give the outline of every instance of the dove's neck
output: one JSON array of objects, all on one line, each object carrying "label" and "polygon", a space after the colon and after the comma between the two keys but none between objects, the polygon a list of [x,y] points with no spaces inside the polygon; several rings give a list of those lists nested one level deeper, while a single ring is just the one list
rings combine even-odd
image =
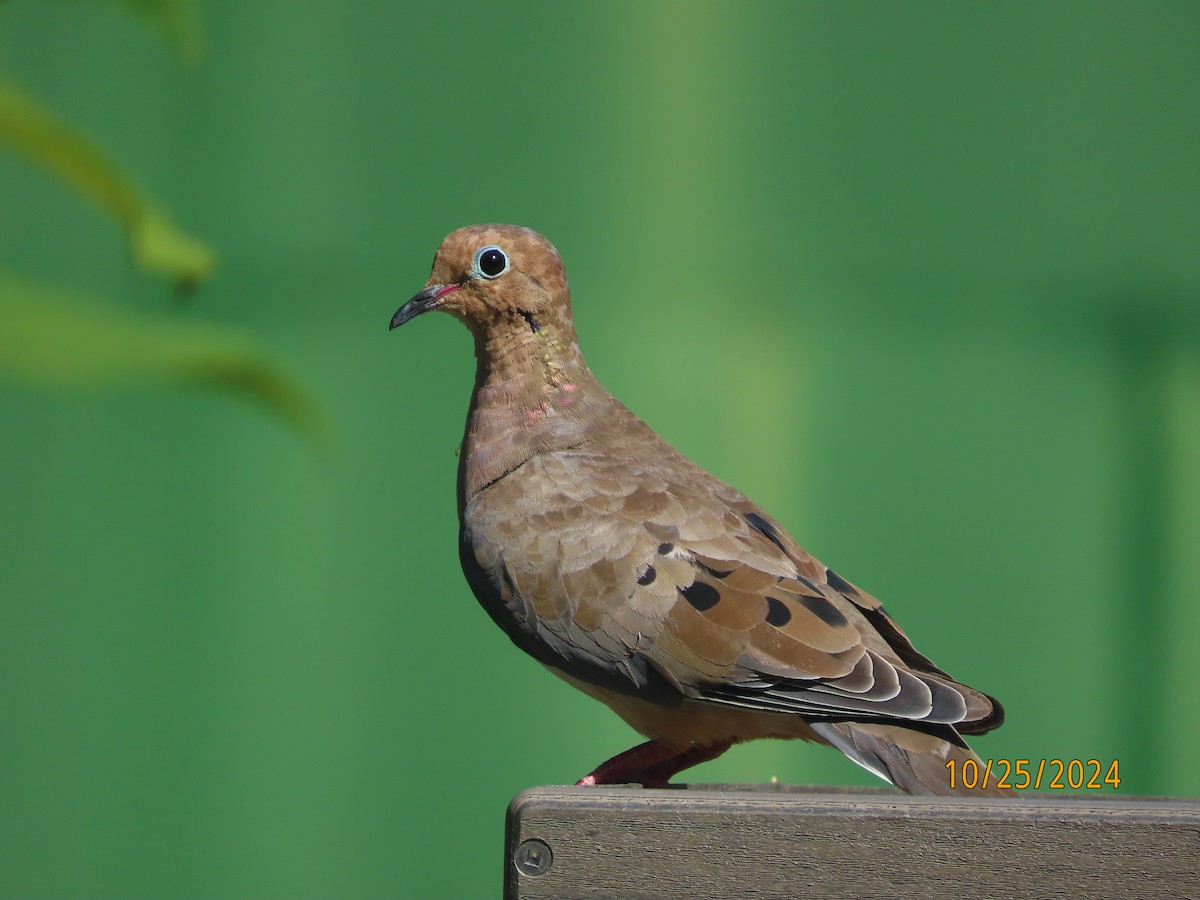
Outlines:
[{"label": "dove's neck", "polygon": [[477,374],[459,462],[459,513],[481,490],[536,455],[579,445],[608,411],[611,399],[586,366],[571,326],[544,325],[535,330],[524,322],[501,333],[476,333]]}]

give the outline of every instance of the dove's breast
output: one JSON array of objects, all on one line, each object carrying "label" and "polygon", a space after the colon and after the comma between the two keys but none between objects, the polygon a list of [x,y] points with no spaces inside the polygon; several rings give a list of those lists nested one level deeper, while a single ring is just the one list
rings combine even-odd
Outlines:
[{"label": "dove's breast", "polygon": [[[517,644],[544,664],[590,682],[623,692],[646,692],[660,702],[679,702],[679,689],[654,670],[642,656],[661,631],[663,619],[678,597],[673,577],[646,579],[649,562],[671,535],[630,510],[642,496],[661,492],[662,488],[632,485],[613,478],[585,476],[581,469],[594,468],[596,463],[572,452],[538,455],[479,493],[464,509],[459,551],[465,575],[480,603]],[[680,560],[667,563],[686,575],[687,562]]]}]

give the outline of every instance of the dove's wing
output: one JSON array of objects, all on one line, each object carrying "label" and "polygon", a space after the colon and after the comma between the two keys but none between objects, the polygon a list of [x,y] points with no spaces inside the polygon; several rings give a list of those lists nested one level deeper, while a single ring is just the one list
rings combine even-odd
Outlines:
[{"label": "dove's wing", "polygon": [[999,725],[1003,712],[991,697],[956,682],[918,652],[880,604],[808,555],[751,501],[661,445],[665,456],[650,461],[571,451],[536,456],[476,496],[464,514],[463,564],[478,597],[514,641],[543,662],[579,680],[670,705],[688,699],[761,713],[798,714],[807,721],[892,723],[938,731],[945,725],[973,734]]}]

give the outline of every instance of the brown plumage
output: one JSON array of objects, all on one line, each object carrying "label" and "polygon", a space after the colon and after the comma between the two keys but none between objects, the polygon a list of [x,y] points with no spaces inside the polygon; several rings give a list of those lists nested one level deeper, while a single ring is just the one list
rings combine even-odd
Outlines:
[{"label": "brown plumage", "polygon": [[822,741],[910,793],[950,794],[947,759],[975,759],[959,735],[983,733],[1001,724],[1004,711],[993,698],[955,681],[916,650],[879,602],[807,554],[763,509],[680,454],[603,388],[587,367],[578,346],[564,266],[555,248],[540,234],[515,226],[486,225],[463,228],[446,237],[436,255],[429,283],[392,318],[393,328],[428,310],[446,310],[467,325],[475,339],[477,371],[459,464],[460,559],[478,601],[516,644],[574,686],[603,701],[650,741],[601,765],[581,782],[664,784],[678,771],[719,754],[737,742],[766,736]]}]

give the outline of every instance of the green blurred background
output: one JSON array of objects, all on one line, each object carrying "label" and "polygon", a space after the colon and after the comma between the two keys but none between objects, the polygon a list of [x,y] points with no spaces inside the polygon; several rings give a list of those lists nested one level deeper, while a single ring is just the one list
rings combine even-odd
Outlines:
[{"label": "green blurred background", "polygon": [[[204,1],[206,55],[187,66],[141,22],[99,5],[16,0],[0,5],[0,66],[64,119],[89,133],[219,254],[218,274],[185,305],[132,270],[113,224],[27,162],[0,153],[0,265],[144,312],[236,325],[253,334],[319,395],[332,419],[333,448],[320,454],[264,410],[217,392],[156,386],[56,393],[0,382],[0,896],[17,898],[490,896],[499,893],[504,805],[525,786],[570,782],[638,738],[614,716],[521,656],[478,608],[457,569],[454,458],[474,370],[468,333],[448,317],[429,317],[389,335],[389,315],[424,283],[436,244],[453,228],[482,220],[524,223],[549,235],[567,260],[585,352],[607,386],[681,449],[764,504],[808,549],[883,599],[922,649],[954,675],[1003,699],[1009,724],[974,744],[983,757],[1119,759],[1123,793],[1199,794],[1196,648],[1200,633],[1200,7],[1193,3],[353,3]],[[690,780],[870,783],[869,777],[827,749],[762,741],[694,771]]]}]

